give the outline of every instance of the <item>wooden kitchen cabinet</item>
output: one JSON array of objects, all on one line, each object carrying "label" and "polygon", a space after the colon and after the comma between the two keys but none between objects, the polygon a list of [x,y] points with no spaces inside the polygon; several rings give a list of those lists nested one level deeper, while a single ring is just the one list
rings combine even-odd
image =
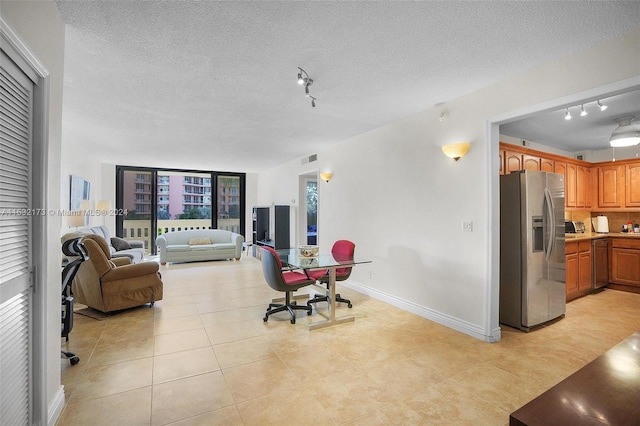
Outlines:
[{"label": "wooden kitchen cabinet", "polygon": [[541,170],[540,165],[540,161],[541,161],[540,157],[530,155],[526,154],[522,154],[522,165],[524,170],[537,170],[537,171]]},{"label": "wooden kitchen cabinet", "polygon": [[576,164],[568,163],[566,164],[565,185],[565,207],[577,207],[577,194],[576,190],[577,186],[577,170],[578,166]]},{"label": "wooden kitchen cabinet", "polygon": [[597,168],[588,168],[588,183],[586,191],[587,191],[586,206],[588,208],[597,207],[598,191],[598,172]]},{"label": "wooden kitchen cabinet", "polygon": [[589,182],[587,174],[587,168],[584,166],[576,166],[576,207],[586,207],[586,203],[588,184]]},{"label": "wooden kitchen cabinet", "polygon": [[504,174],[508,174],[514,171],[524,170],[522,159],[522,153],[506,150],[505,149],[504,154]]},{"label": "wooden kitchen cabinet", "polygon": [[555,161],[550,159],[544,158],[540,158],[540,170],[550,172],[555,172]]},{"label": "wooden kitchen cabinet", "polygon": [[567,242],[565,247],[566,259],[566,300],[568,301],[587,294],[591,292],[592,284],[592,263],[591,240],[576,242]]},{"label": "wooden kitchen cabinet", "polygon": [[598,167],[598,208],[620,208],[624,206],[625,198],[625,166],[621,165],[613,165],[609,166],[602,166]]},{"label": "wooden kitchen cabinet", "polygon": [[639,163],[629,164],[625,165],[625,207],[640,207],[640,161]]},{"label": "wooden kitchen cabinet", "polygon": [[[610,273],[609,282],[615,284],[634,287],[640,291],[640,240],[625,238],[611,238],[610,245]],[[616,288],[614,285],[610,288]]]}]

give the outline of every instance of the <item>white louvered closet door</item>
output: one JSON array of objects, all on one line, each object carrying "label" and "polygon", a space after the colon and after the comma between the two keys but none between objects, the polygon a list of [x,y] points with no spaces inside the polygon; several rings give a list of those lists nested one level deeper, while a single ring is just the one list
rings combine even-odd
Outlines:
[{"label": "white louvered closet door", "polygon": [[31,177],[33,101],[33,84],[15,64],[0,49],[0,384],[0,425],[30,425],[32,376],[31,365],[32,304],[30,243],[31,239],[31,217],[27,214],[31,205]]}]

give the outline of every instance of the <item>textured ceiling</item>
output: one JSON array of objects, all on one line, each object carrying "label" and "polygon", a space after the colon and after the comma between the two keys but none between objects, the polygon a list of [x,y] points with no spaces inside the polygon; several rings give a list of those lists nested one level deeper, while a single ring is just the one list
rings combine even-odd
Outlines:
[{"label": "textured ceiling", "polygon": [[[514,76],[539,65],[588,48],[637,29],[640,2],[407,2],[125,1],[55,1],[66,25],[63,139],[68,144],[101,156],[104,162],[133,165],[255,172],[313,153],[329,145]],[[314,109],[296,82],[297,66],[305,68],[314,80],[310,93],[319,100]]]}]

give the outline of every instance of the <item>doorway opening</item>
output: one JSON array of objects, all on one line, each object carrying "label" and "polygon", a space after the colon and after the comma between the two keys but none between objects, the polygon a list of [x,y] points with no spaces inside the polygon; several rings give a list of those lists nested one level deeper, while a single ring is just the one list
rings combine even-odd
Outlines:
[{"label": "doorway opening", "polygon": [[318,183],[317,172],[300,175],[299,180],[299,195],[300,203],[299,224],[298,241],[306,245],[318,245]]},{"label": "doorway opening", "polygon": [[545,113],[581,103],[586,99],[604,98],[640,88],[640,77],[632,78],[553,100],[542,104],[535,105],[488,119],[486,129],[486,147],[489,160],[489,172],[487,178],[488,193],[490,201],[488,214],[489,233],[487,242],[490,254],[488,261],[488,275],[487,279],[490,287],[487,292],[485,326],[487,341],[496,342],[500,340],[499,310],[500,272],[500,191],[499,183],[500,157],[499,152],[500,126],[515,121],[530,117],[538,114]]}]

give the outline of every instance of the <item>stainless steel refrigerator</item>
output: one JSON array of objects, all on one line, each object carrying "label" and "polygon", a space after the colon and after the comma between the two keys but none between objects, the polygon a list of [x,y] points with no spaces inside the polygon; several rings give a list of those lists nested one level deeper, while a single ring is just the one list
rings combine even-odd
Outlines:
[{"label": "stainless steel refrigerator", "polygon": [[500,323],[526,331],[564,316],[566,308],[566,287],[564,204],[564,175],[538,171],[522,171],[500,176]]}]

